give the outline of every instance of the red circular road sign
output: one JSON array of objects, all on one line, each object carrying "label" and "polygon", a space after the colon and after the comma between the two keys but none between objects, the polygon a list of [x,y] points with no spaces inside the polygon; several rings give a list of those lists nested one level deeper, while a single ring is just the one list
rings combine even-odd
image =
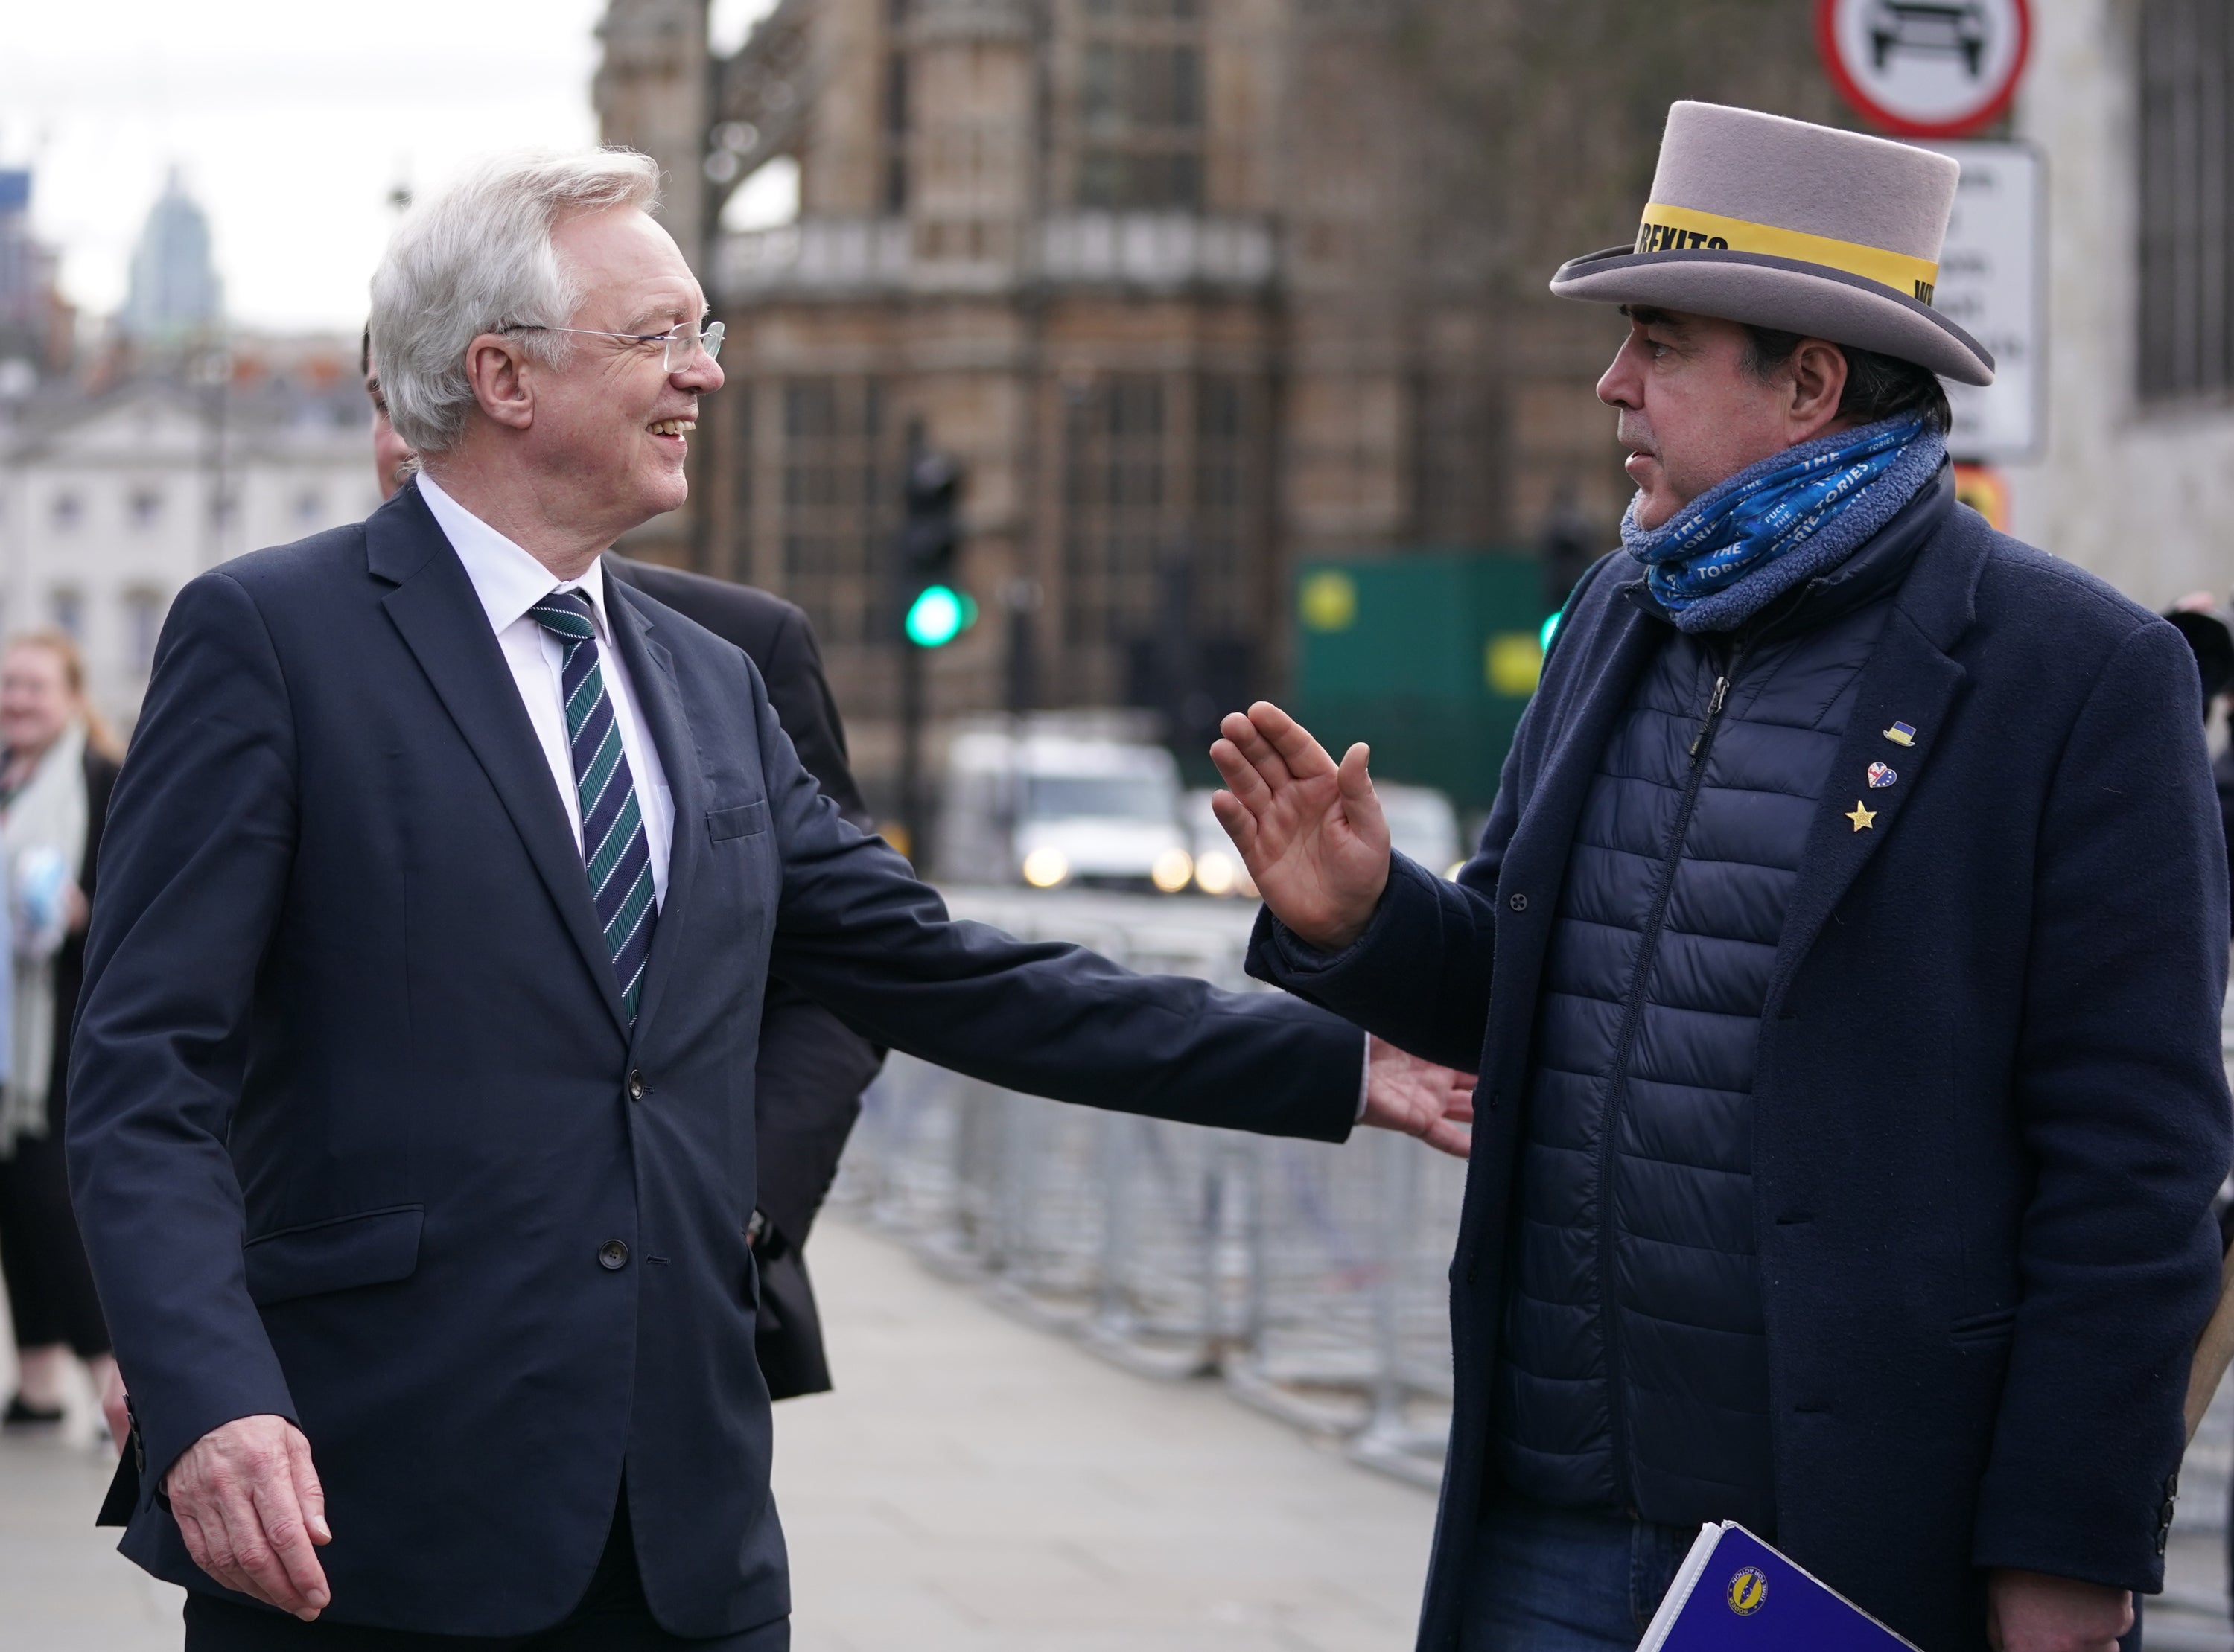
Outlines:
[{"label": "red circular road sign", "polygon": [[1879,127],[1906,137],[1949,138],[1972,133],[1996,118],[2008,107],[2027,60],[2031,29],[2028,0],[1816,0],[1818,47],[1834,84],[1859,113]]}]

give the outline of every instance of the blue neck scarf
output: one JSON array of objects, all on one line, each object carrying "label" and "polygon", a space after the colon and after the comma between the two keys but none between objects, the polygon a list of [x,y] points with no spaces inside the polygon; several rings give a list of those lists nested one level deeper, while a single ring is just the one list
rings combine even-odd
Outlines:
[{"label": "blue neck scarf", "polygon": [[1905,413],[1883,421],[1817,438],[1764,460],[1701,494],[1656,530],[1637,527],[1634,500],[1621,524],[1624,546],[1645,566],[1650,592],[1686,633],[1730,630],[1806,579],[1827,572],[1872,537],[1937,474],[1946,452],[1943,435],[1913,415]]}]

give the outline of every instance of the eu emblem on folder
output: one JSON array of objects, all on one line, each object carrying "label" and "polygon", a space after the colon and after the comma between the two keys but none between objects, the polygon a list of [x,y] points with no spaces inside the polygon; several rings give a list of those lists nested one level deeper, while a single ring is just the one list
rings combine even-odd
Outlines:
[{"label": "eu emblem on folder", "polygon": [[1638,1652],[1900,1652],[1918,1650],[1734,1522],[1704,1526],[1639,1646]]}]

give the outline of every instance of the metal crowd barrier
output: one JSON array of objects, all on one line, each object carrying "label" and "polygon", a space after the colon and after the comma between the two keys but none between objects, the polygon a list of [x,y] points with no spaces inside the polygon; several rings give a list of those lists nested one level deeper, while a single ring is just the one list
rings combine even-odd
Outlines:
[{"label": "metal crowd barrier", "polygon": [[[936,1269],[974,1281],[1004,1308],[1138,1372],[1162,1377],[1218,1375],[1238,1398],[1311,1430],[1343,1437],[1358,1459],[1426,1485],[1439,1479],[1451,1396],[1445,1276],[1454,1242],[1465,1167],[1410,1140],[1375,1133],[1342,1147],[1256,1137],[1056,1104],[1000,1090],[896,1054],[869,1094],[833,1196],[839,1208],[902,1237]],[[1253,905],[1073,892],[950,891],[952,911],[1029,939],[1074,939],[1136,970],[1194,975],[1235,989],[1251,989],[1241,969]]]},{"label": "metal crowd barrier", "polygon": [[[1219,1132],[1061,1105],[995,1089],[896,1054],[869,1094],[834,1197],[841,1209],[901,1237],[935,1267],[978,1283],[996,1302],[1128,1368],[1158,1376],[1216,1374],[1237,1398],[1306,1428],[1340,1438],[1358,1461],[1427,1485],[1440,1479],[1452,1394],[1446,1290],[1464,1182],[1464,1166],[1411,1141],[1373,1132],[1342,1147]],[[1134,968],[1193,974],[1237,989],[1253,906],[1188,899],[968,890],[948,892],[952,911],[1029,939],[1075,939]],[[2166,1594],[2150,1603],[2146,1639],[2152,1652],[2227,1652],[2227,1488],[2234,1461],[2234,1383],[2213,1405],[2183,1467]],[[2225,1048],[2234,1073],[2234,1011],[2229,1011]]]}]

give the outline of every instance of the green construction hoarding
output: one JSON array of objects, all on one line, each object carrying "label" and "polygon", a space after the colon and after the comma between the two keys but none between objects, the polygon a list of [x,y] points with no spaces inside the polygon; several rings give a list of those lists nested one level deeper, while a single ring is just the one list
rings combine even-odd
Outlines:
[{"label": "green construction hoarding", "polygon": [[1369,558],[1315,560],[1300,565],[1294,590],[1296,715],[1336,754],[1355,741],[1369,742],[1376,777],[1441,788],[1466,812],[1486,811],[1495,793],[1501,765],[1541,669],[1543,626],[1550,611],[1543,600],[1539,565],[1531,558],[1478,553],[1398,552]]}]

